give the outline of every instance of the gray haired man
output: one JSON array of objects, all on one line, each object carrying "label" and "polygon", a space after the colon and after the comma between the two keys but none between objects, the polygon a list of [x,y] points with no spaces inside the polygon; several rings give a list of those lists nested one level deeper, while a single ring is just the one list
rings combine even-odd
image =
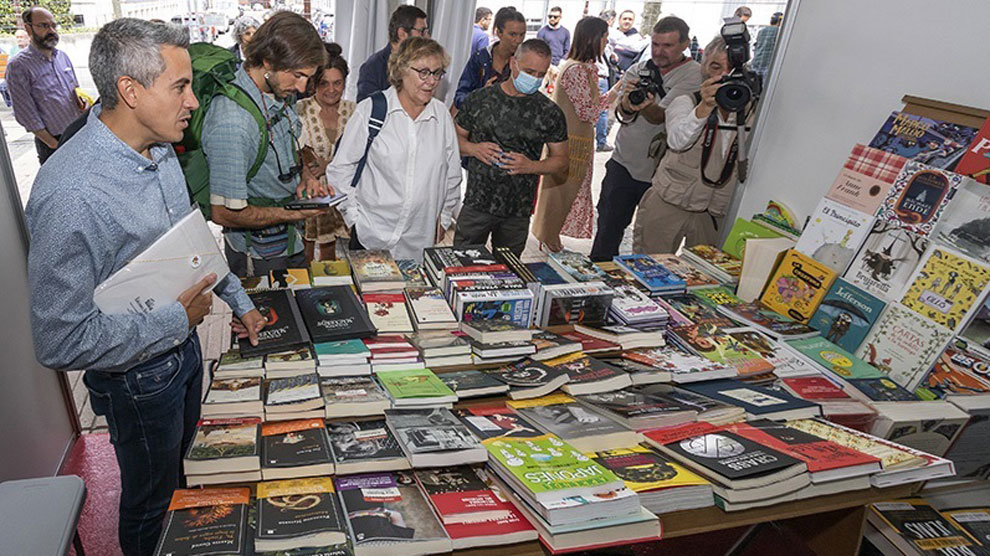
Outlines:
[{"label": "gray haired man", "polygon": [[94,413],[106,416],[121,475],[119,538],[124,555],[152,555],[173,490],[183,485],[181,462],[199,420],[203,370],[200,346],[194,330],[211,308],[210,286],[219,279],[216,292],[251,331],[254,344],[264,320],[233,275],[211,275],[181,294],[177,301],[144,314],[104,314],[93,304],[94,289],[191,211],[183,175],[170,143],[180,140],[192,111],[199,105],[190,88],[192,76],[186,29],[128,18],[107,23],[93,39],[89,64],[102,102],[91,110],[86,125],[39,170],[25,213],[32,239],[28,258],[33,338],[38,361],[55,370],[83,369]]}]

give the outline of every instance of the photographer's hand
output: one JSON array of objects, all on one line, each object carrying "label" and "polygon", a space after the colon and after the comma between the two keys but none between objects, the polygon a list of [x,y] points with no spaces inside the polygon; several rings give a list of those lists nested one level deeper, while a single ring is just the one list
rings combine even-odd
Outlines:
[{"label": "photographer's hand", "polygon": [[723,76],[716,76],[705,80],[702,84],[700,90],[701,98],[701,102],[697,107],[694,114],[700,119],[705,119],[712,113],[717,106],[715,99],[716,92],[722,85],[721,80]]}]

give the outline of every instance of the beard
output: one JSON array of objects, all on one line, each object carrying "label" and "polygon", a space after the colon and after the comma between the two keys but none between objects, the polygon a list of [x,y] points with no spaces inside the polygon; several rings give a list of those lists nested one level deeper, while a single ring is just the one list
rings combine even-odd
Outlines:
[{"label": "beard", "polygon": [[59,37],[57,33],[52,32],[44,36],[37,38],[35,41],[37,45],[42,47],[46,49],[52,49],[57,45],[59,41]]}]

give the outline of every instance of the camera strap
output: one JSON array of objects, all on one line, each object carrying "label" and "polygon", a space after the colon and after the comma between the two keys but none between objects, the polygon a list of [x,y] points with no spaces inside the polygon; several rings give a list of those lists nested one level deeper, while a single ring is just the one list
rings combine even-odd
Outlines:
[{"label": "camera strap", "polygon": [[706,174],[706,169],[710,158],[717,133],[719,133],[718,114],[718,110],[716,107],[709,116],[703,132],[703,137],[701,165],[701,175],[703,182],[707,185],[719,188],[723,187],[730,178],[738,157],[739,151],[739,138],[738,134],[734,139],[719,178],[714,181],[708,178]]}]

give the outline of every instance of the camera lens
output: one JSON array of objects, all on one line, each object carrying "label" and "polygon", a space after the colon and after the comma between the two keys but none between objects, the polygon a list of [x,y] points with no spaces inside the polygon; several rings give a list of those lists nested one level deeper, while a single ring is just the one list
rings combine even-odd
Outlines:
[{"label": "camera lens", "polygon": [[749,88],[746,84],[738,82],[728,82],[716,91],[715,100],[719,106],[728,111],[737,111],[744,108],[750,101],[752,94]]},{"label": "camera lens", "polygon": [[646,99],[646,92],[642,89],[638,88],[633,90],[629,94],[629,100],[631,104],[636,105],[643,103]]}]

